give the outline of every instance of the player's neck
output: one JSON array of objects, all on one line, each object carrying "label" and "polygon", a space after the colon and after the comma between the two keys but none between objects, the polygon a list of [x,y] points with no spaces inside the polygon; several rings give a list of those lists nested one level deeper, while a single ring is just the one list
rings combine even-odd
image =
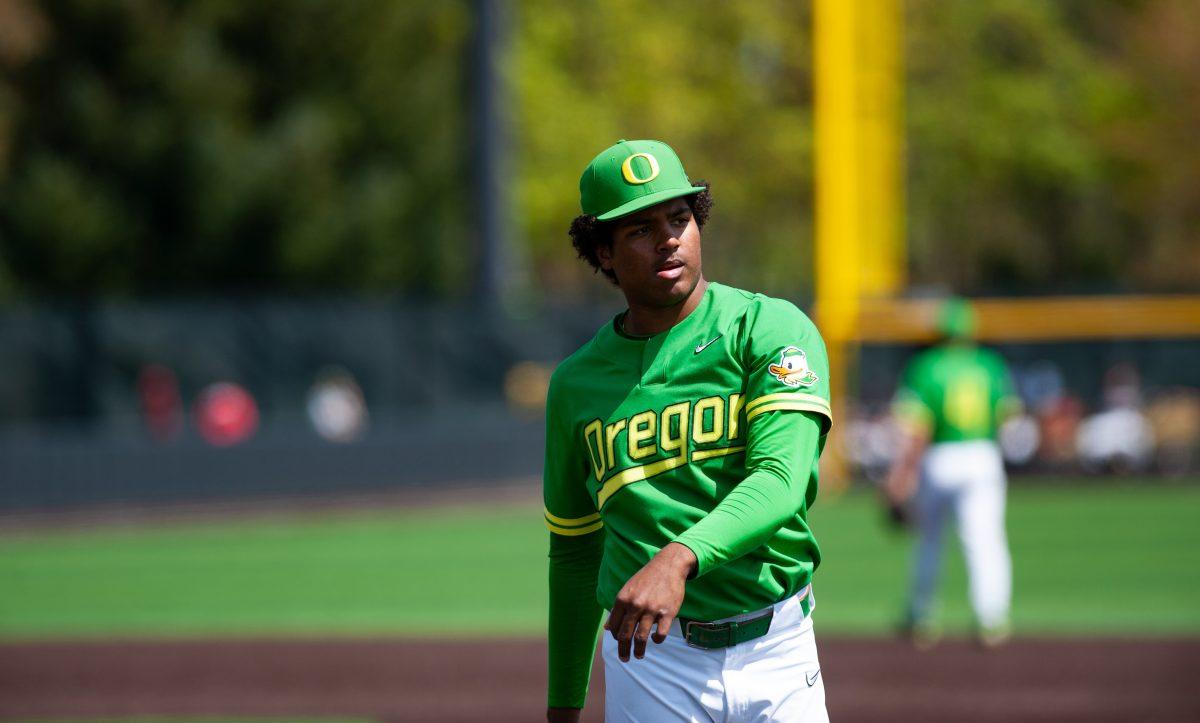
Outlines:
[{"label": "player's neck", "polygon": [[624,333],[634,336],[651,336],[667,330],[681,322],[697,308],[702,300],[708,285],[707,281],[701,276],[694,289],[683,302],[669,307],[658,307],[646,306],[630,303],[622,323]]}]

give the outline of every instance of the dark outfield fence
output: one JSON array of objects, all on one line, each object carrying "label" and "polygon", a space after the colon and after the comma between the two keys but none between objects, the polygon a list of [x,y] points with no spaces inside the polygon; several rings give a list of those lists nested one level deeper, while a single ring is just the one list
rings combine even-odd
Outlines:
[{"label": "dark outfield fence", "polygon": [[[431,306],[379,300],[207,300],[197,301],[8,308],[0,317],[0,510],[60,508],[101,503],[187,501],[229,497],[375,491],[399,486],[471,483],[539,474],[542,454],[541,412],[505,395],[517,365],[533,368],[533,380],[591,336],[612,308],[553,310],[528,318],[494,315],[473,307]],[[316,380],[331,368],[350,374],[361,389],[369,422],[354,441],[334,443],[317,435],[306,409],[307,396]],[[195,406],[202,389],[219,380],[237,383],[254,395],[260,417],[255,434],[239,444],[216,448],[199,435]],[[163,439],[149,427],[138,380],[149,364],[172,370],[184,412],[178,432]]]},{"label": "dark outfield fence", "polygon": [[[415,485],[440,486],[536,476],[542,461],[542,422],[536,392],[555,363],[579,346],[617,309],[615,296],[608,305],[548,308],[524,317],[495,314],[468,306],[434,306],[384,300],[239,299],[14,307],[0,312],[0,510],[56,509],[108,503],[136,503],[376,491]],[[1085,414],[1103,409],[1110,370],[1121,365],[1135,369],[1144,401],[1200,389],[1200,340],[1011,345],[1000,348],[1016,368],[1024,395],[1043,398],[1057,371],[1059,388]],[[333,368],[354,379],[364,401],[369,421],[354,439],[333,441],[316,433],[307,405],[314,385]],[[235,445],[216,447],[201,436],[196,404],[206,386],[224,381],[238,384],[254,397],[259,417],[252,435]],[[874,346],[863,348],[854,404],[844,425],[882,417],[898,373],[915,348]],[[180,406],[179,427],[168,435],[154,429],[141,380],[150,366],[171,371]],[[1070,459],[1042,465],[1035,458],[1027,470],[1071,471]]]}]

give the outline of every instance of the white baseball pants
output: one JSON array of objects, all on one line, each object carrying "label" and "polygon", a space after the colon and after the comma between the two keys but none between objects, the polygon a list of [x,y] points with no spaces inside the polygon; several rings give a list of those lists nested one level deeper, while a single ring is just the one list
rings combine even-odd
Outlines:
[{"label": "white baseball pants", "polygon": [[987,440],[937,443],[931,446],[923,458],[921,478],[917,499],[919,538],[912,578],[910,615],[916,622],[932,616],[941,559],[941,536],[946,517],[951,513],[955,516],[969,579],[969,599],[979,624],[986,628],[1007,623],[1011,596],[1011,562],[1004,524],[1006,481],[1000,450],[995,443]]},{"label": "white baseball pants", "polygon": [[[778,721],[784,723],[828,723],[824,688],[810,615],[805,617],[796,595],[776,604],[770,629],[766,635],[728,648],[709,650],[690,647],[681,635],[677,620],[663,644],[648,643],[645,658],[622,663],[617,656],[617,643],[606,630],[603,635],[602,651],[605,667],[605,713],[607,723],[713,722],[730,723]],[[748,619],[752,614],[724,619],[720,621]]]}]

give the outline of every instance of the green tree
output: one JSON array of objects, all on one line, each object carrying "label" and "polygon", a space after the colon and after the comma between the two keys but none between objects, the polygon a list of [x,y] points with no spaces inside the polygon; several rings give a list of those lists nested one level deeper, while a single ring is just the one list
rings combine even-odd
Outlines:
[{"label": "green tree", "polygon": [[1114,283],[1118,278],[1129,247],[1135,243],[1123,216],[1107,201],[1113,192],[1105,151],[1095,138],[1105,123],[1127,111],[1132,100],[1130,87],[1069,24],[1062,5],[1014,0],[951,3],[915,0],[908,5],[908,198],[910,257],[914,282],[944,284],[974,292]]},{"label": "green tree", "polygon": [[[1200,144],[1195,142],[1200,116],[1200,5],[1189,0],[1153,0],[1134,4],[1091,20],[1110,52],[1109,63],[1120,68],[1135,85],[1136,103],[1127,113],[1109,119],[1097,138],[1108,156],[1114,192],[1108,200],[1126,217],[1133,242],[1124,261],[1130,280],[1135,287],[1194,291],[1200,287]],[[1095,13],[1095,6],[1084,6]]]},{"label": "green tree", "polygon": [[[1180,288],[1200,282],[1196,145],[1188,140],[1197,126],[1197,6],[1185,0],[1029,2],[1025,0],[907,0],[906,9],[907,232],[913,285],[951,287],[967,293]],[[805,6],[777,2],[648,4],[614,0],[578,5],[526,0],[519,4],[509,75],[515,98],[517,207],[539,281],[547,288],[576,288],[587,271],[572,259],[564,229],[577,212],[576,175],[597,150],[621,137],[660,137],[676,146],[694,175],[713,179],[717,205],[705,250],[713,274],[723,280],[798,297],[810,293],[812,271],[811,20]]]},{"label": "green tree", "polygon": [[[578,289],[591,272],[574,258],[566,231],[578,208],[578,176],[595,153],[621,138],[659,138],[677,149],[693,177],[711,180],[717,207],[706,233],[705,255],[713,278],[794,296],[808,292],[811,276],[811,223],[812,171],[809,15],[805,6],[787,2],[722,3],[673,1],[654,3],[608,0],[582,4],[524,0],[515,15],[508,76],[513,90],[517,213],[538,284],[552,291]],[[604,282],[592,280],[582,286],[595,294]]]},{"label": "green tree", "polygon": [[[0,11],[0,298],[26,294],[132,294],[246,286],[279,289],[392,289],[441,297],[459,295],[469,286],[475,224],[468,94],[473,2],[460,0],[433,3],[192,0],[187,3],[6,0]],[[912,283],[955,287],[964,293],[1097,289],[1188,289],[1200,282],[1200,147],[1191,139],[1200,123],[1200,11],[1192,0],[1060,0],[906,0],[907,227]],[[577,212],[577,175],[595,152],[622,137],[657,137],[675,145],[695,177],[712,180],[717,206],[705,238],[710,274],[723,281],[797,298],[812,293],[812,22],[807,5],[775,0],[664,2],[512,0],[505,68],[516,243],[523,245],[537,287],[550,293],[602,294],[604,287],[572,255],[565,229]]]},{"label": "green tree", "polygon": [[24,27],[42,27],[37,47],[17,57],[0,53],[7,66],[0,90],[8,152],[4,157],[0,201],[0,269],[12,292],[69,294],[158,292],[207,287],[394,288],[445,294],[462,286],[466,268],[460,249],[472,226],[466,185],[465,60],[472,18],[464,0],[428,4],[318,1],[249,3],[209,0],[184,3],[74,1],[24,7]]}]

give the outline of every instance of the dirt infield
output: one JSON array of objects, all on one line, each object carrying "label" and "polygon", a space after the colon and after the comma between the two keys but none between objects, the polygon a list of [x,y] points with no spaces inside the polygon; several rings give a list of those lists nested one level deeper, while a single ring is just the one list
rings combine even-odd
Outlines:
[{"label": "dirt infield", "polygon": [[[384,722],[531,721],[542,719],[544,667],[542,644],[536,641],[282,640],[21,643],[0,645],[0,719],[168,716],[354,717]],[[1200,721],[1200,692],[1193,679],[1200,660],[1200,641],[1074,640],[1019,640],[1002,650],[984,653],[963,642],[949,642],[928,653],[918,653],[894,641],[819,638],[831,716],[836,721]],[[584,720],[602,720],[597,694]]]}]

